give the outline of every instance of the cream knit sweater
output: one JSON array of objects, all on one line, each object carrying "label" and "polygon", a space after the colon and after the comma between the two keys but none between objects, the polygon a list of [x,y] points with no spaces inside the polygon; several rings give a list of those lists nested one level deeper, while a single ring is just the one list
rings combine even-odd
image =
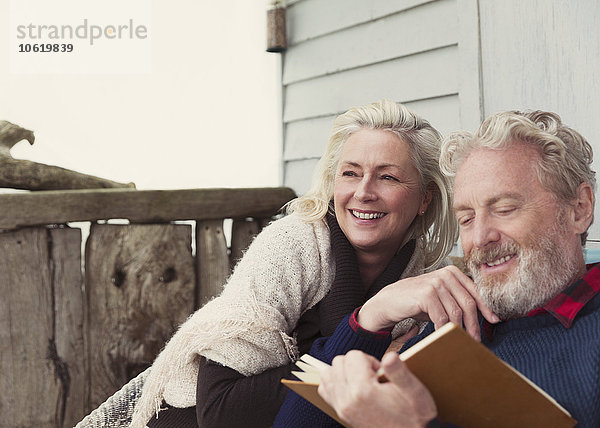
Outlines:
[{"label": "cream knit sweater", "polygon": [[[258,374],[268,369],[288,364],[298,359],[296,341],[291,335],[301,315],[321,300],[329,291],[335,275],[335,266],[331,251],[329,230],[324,220],[308,223],[293,214],[271,223],[258,235],[234,270],[221,295],[194,313],[179,329],[156,359],[146,380],[130,426],[134,428],[142,428],[159,408],[163,399],[173,406],[182,408],[195,406],[198,369],[198,356],[203,356],[248,376]],[[422,246],[418,245],[402,277],[414,276],[423,272],[424,260]],[[412,319],[393,331],[396,336],[413,326]]]}]

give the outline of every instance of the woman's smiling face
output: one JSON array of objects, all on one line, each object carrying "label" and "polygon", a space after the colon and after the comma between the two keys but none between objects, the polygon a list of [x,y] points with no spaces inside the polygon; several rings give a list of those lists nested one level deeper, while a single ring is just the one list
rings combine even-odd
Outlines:
[{"label": "woman's smiling face", "polygon": [[419,174],[411,160],[409,144],[390,131],[371,129],[362,129],[349,136],[343,146],[336,173],[334,188],[334,202],[337,221],[346,236],[356,251],[382,253],[388,255],[396,252],[415,216],[427,209],[430,198],[426,198],[421,189]]}]

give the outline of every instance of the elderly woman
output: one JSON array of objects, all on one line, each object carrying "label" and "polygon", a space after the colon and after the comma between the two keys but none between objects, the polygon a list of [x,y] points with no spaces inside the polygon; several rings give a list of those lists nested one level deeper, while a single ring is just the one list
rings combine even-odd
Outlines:
[{"label": "elderly woman", "polygon": [[[440,135],[430,124],[401,105],[387,100],[354,108],[336,118],[326,152],[319,162],[312,187],[306,194],[287,205],[287,216],[272,223],[258,235],[234,270],[222,294],[199,310],[184,323],[153,364],[131,426],[267,427],[271,425],[287,393],[279,380],[289,375],[299,354],[309,351],[315,339],[331,335],[342,319],[390,284],[435,270],[449,252],[456,238],[455,220],[449,209],[447,183],[438,166]],[[391,336],[397,337],[417,330],[418,321],[408,318],[393,328]],[[412,293],[410,304],[419,299],[418,293]]]}]

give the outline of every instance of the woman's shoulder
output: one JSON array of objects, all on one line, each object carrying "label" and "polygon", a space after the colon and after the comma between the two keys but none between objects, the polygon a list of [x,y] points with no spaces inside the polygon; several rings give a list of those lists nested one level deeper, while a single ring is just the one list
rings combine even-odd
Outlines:
[{"label": "woman's shoulder", "polygon": [[270,240],[274,239],[281,240],[288,240],[305,242],[306,240],[315,239],[319,241],[325,240],[329,243],[329,234],[327,226],[323,219],[312,221],[306,221],[298,215],[292,213],[276,220],[267,225],[257,237],[257,239],[265,239]]}]

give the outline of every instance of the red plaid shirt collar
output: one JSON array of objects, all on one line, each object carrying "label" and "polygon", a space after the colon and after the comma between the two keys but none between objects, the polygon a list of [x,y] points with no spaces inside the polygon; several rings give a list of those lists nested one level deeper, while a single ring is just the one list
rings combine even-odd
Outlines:
[{"label": "red plaid shirt collar", "polygon": [[596,264],[587,272],[585,276],[577,281],[565,290],[556,296],[541,308],[535,309],[529,312],[527,316],[534,316],[545,313],[550,313],[566,328],[570,328],[576,316],[585,305],[589,301],[600,292],[600,264]]},{"label": "red plaid shirt collar", "polygon": [[[578,280],[551,300],[545,306],[530,311],[527,316],[535,316],[547,313],[551,314],[566,328],[570,328],[575,318],[581,309],[594,297],[600,292],[600,263],[593,265],[589,269],[584,277]],[[484,320],[482,326],[484,333],[489,339],[493,334],[493,325]]]}]

